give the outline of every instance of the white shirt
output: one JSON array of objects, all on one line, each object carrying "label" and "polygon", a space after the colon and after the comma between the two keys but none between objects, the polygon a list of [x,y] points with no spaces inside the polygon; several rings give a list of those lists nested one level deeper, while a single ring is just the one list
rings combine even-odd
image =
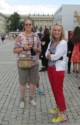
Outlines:
[{"label": "white shirt", "polygon": [[[67,63],[67,41],[65,40],[61,40],[57,46],[56,45],[56,50],[55,54],[51,54],[51,61],[56,61],[55,65],[56,69],[56,71],[64,71],[66,69]],[[47,57],[48,52],[50,48],[51,42],[49,44],[46,52],[45,55]],[[63,60],[57,60],[61,57],[63,57]]]}]

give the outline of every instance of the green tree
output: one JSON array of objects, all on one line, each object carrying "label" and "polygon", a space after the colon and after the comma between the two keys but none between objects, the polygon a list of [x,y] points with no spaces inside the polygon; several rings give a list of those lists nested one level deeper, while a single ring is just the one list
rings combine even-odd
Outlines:
[{"label": "green tree", "polygon": [[13,31],[17,31],[15,30],[19,29],[20,19],[20,15],[16,12],[13,13],[15,14],[11,14],[11,15],[8,19],[8,30]]},{"label": "green tree", "polygon": [[22,31],[23,30],[24,22],[21,21],[19,24],[19,31]]}]

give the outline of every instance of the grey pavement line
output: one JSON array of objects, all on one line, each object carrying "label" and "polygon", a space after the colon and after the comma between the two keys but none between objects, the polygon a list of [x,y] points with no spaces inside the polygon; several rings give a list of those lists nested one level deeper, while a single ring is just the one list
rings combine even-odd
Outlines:
[{"label": "grey pavement line", "polygon": [[[9,51],[9,52],[5,50],[6,51],[2,51],[7,48],[8,50],[12,49],[13,44],[12,42],[12,45],[4,46],[2,47],[0,52],[1,56],[0,67],[1,67],[0,72],[0,97],[1,101],[0,106],[0,125],[53,125],[53,123],[51,123],[52,116],[49,113],[48,115],[48,110],[52,108],[54,105],[53,94],[52,96],[50,85],[48,81],[47,74],[46,72],[39,73],[40,75],[40,82],[42,87],[44,88],[45,96],[40,96],[36,94],[33,96],[35,97],[38,104],[38,109],[36,106],[36,109],[33,108],[29,105],[28,107],[28,102],[27,104],[29,94],[27,92],[26,97],[26,107],[24,110],[24,112],[21,111],[19,107],[19,96],[18,87],[19,87],[17,83],[19,82],[18,80],[16,60],[16,56]],[[80,93],[77,89],[79,84],[80,79],[76,78],[75,78],[73,73],[69,74],[66,73],[65,82],[65,93],[67,105],[68,107],[67,112],[69,119],[68,123],[58,123],[54,125],[80,125],[80,117],[79,113],[80,105]],[[41,67],[41,61],[40,63],[40,69]],[[27,121],[28,119],[32,121]],[[22,117],[22,113],[24,113],[23,115]],[[34,115],[35,112],[35,117]],[[7,57],[8,55],[8,59]],[[15,100],[15,104],[14,102]],[[46,102],[46,106],[45,104]],[[33,122],[32,120],[33,118]]]},{"label": "grey pavement line", "polygon": [[[56,123],[53,125],[75,125],[80,125],[80,123]],[[41,124],[35,124],[38,125],[52,125],[54,124],[53,123],[47,124],[43,124],[45,123]],[[26,124],[14,124],[15,125],[28,125]],[[27,124],[30,125],[36,125],[34,124]],[[12,125],[13,125],[13,124],[12,124]]]},{"label": "grey pavement line", "polygon": [[10,50],[0,50],[1,51],[7,51],[5,52],[11,51],[12,53],[12,49]]},{"label": "grey pavement line", "polygon": [[7,44],[0,46],[0,48],[2,48],[11,44],[13,45],[13,43],[7,43]]},{"label": "grey pavement line", "polygon": [[14,64],[17,62],[0,62],[0,64],[4,64],[13,63],[11,64],[15,63]]}]

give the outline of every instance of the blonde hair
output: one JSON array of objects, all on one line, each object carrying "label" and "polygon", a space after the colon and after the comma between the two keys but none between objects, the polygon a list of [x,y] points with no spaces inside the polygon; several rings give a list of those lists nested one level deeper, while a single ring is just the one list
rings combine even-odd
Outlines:
[{"label": "blonde hair", "polygon": [[51,35],[51,40],[55,40],[55,37],[53,33],[55,25],[56,26],[60,26],[61,28],[61,35],[60,40],[65,39],[66,39],[65,36],[64,30],[62,25],[58,23],[55,23],[52,30]]}]

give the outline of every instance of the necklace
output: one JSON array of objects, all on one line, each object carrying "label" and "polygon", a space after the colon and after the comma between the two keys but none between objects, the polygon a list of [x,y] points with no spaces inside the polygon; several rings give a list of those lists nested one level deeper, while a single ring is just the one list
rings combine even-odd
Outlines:
[{"label": "necklace", "polygon": [[51,46],[51,48],[55,48],[59,43],[59,41],[57,42],[53,42]]}]

